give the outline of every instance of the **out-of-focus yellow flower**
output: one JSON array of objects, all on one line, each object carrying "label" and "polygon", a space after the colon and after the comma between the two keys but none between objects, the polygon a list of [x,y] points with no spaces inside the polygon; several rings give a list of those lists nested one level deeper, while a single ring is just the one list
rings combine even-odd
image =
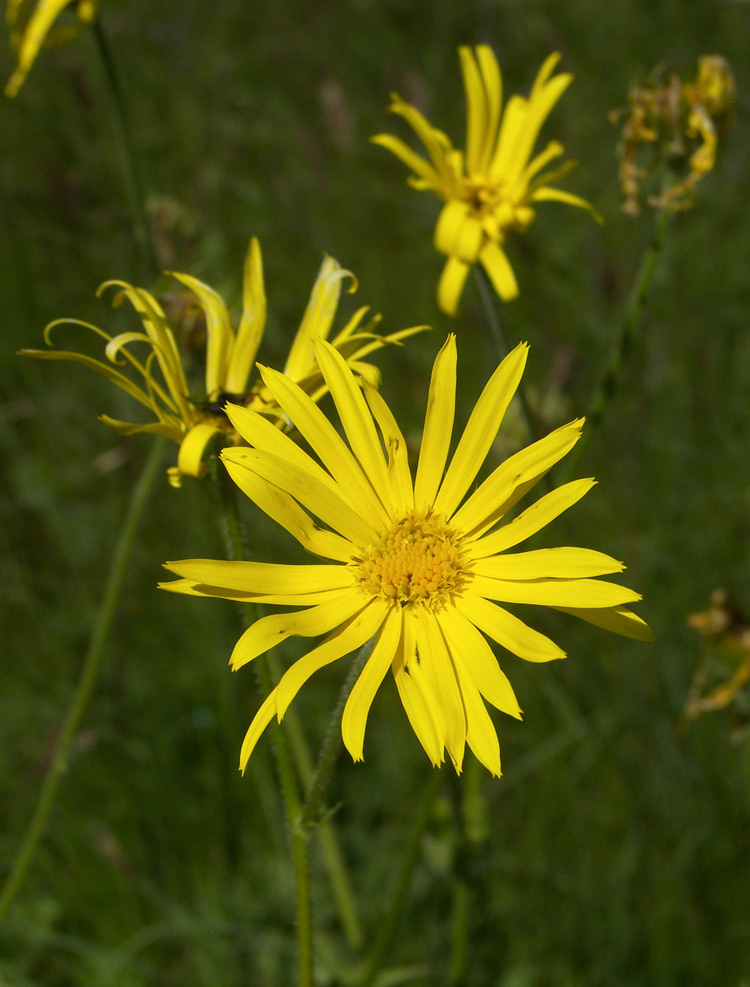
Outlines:
[{"label": "out-of-focus yellow flower", "polygon": [[500,745],[485,703],[520,718],[517,699],[486,638],[529,662],[545,662],[566,656],[556,644],[505,609],[505,604],[533,604],[564,611],[604,629],[639,640],[653,640],[648,626],[625,605],[640,599],[639,593],[598,576],[621,572],[623,564],[597,551],[571,547],[512,552],[580,499],[595,485],[592,479],[575,480],[549,492],[508,522],[507,514],[579,440],[583,420],[571,422],[505,460],[483,482],[475,483],[520,381],[527,358],[528,345],[519,344],[496,369],[479,398],[450,460],[457,380],[456,337],[449,336],[433,367],[418,465],[412,477],[404,436],[383,397],[365,382],[364,391],[336,349],[321,339],[313,340],[317,360],[336,407],[346,440],[300,387],[278,372],[260,368],[266,386],[313,450],[315,459],[251,409],[231,406],[226,410],[237,430],[252,448],[225,449],[221,454],[230,476],[246,495],[325,564],[293,565],[190,559],[166,565],[182,579],[161,585],[174,592],[298,608],[294,612],[266,615],[254,623],[237,642],[230,663],[236,669],[291,636],[326,638],[291,666],[257,712],[242,745],[241,769],[273,716],[281,720],[299,689],[316,671],[374,641],[374,647],[347,700],[342,719],[343,740],[354,760],[362,760],[367,713],[390,667],[409,721],[434,766],[443,762],[445,749],[459,773],[467,744],[492,774],[500,775]]},{"label": "out-of-focus yellow flower", "polygon": [[[6,96],[13,97],[18,93],[41,48],[60,45],[71,39],[84,27],[91,24],[96,18],[101,0],[6,0],[6,18],[10,32],[12,45],[16,55],[16,67],[5,89]],[[67,8],[71,8],[72,19],[69,24],[53,26],[58,18]]]},{"label": "out-of-focus yellow flower", "polygon": [[[171,484],[179,487],[183,475],[199,477],[206,471],[202,458],[209,441],[222,434],[228,442],[239,441],[225,409],[229,402],[238,402],[274,419],[283,427],[290,422],[260,380],[250,389],[248,383],[265,327],[266,304],[261,253],[257,239],[253,237],[246,257],[243,288],[243,310],[236,333],[221,295],[189,274],[169,273],[190,290],[205,318],[207,331],[205,392],[199,399],[192,395],[182,363],[177,339],[159,302],[146,290],[121,281],[105,281],[98,293],[116,286],[115,307],[127,299],[141,318],[143,332],[124,332],[113,337],[96,326],[74,319],[57,319],[45,328],[44,338],[51,347],[51,330],[62,324],[82,325],[107,341],[105,355],[111,364],[127,365],[142,378],[142,386],[109,364],[77,352],[50,350],[23,350],[21,354],[41,359],[76,361],[103,375],[151,411],[158,421],[146,424],[121,422],[102,414],[101,421],[122,435],[145,432],[162,435],[180,444],[177,466],[168,470]],[[315,402],[328,390],[313,353],[313,339],[329,337],[344,278],[352,278],[351,292],[356,290],[356,278],[331,257],[325,257],[283,371]],[[378,315],[363,323],[368,307],[360,308],[332,342],[349,366],[373,386],[380,384],[379,370],[363,358],[386,344],[397,343],[425,327],[412,327],[383,337],[373,332],[380,320]],[[145,344],[149,353],[143,363],[129,349],[135,344]]]},{"label": "out-of-focus yellow flower", "polygon": [[[750,624],[733,601],[723,589],[712,592],[709,610],[691,615],[687,624],[704,635],[708,645],[694,675],[683,713],[683,725],[703,713],[722,709],[730,705],[750,680]],[[710,672],[715,685],[706,692]]]},{"label": "out-of-focus yellow flower", "polygon": [[502,113],[502,85],[499,65],[491,48],[482,44],[474,49],[464,46],[459,49],[467,106],[466,151],[456,150],[446,134],[432,126],[418,110],[393,93],[390,111],[406,119],[424,145],[430,160],[418,155],[400,139],[384,133],[371,139],[394,153],[415,175],[407,180],[414,188],[431,190],[445,202],[435,230],[435,248],[448,257],[438,288],[438,301],[442,311],[454,315],[471,265],[480,262],[501,299],[507,302],[518,295],[518,284],[503,246],[510,234],[526,231],[535,216],[534,203],[553,200],[581,207],[597,215],[589,203],[576,195],[550,186],[575,166],[573,161],[541,174],[543,167],[565,152],[560,142],[550,141],[543,152],[531,157],[543,123],[572,80],[571,74],[552,75],[560,56],[552,53],[543,63],[528,98],[512,95]]},{"label": "out-of-focus yellow flower", "polygon": [[[630,91],[627,108],[610,112],[610,120],[615,123],[625,116],[619,148],[619,176],[626,199],[622,210],[633,216],[640,214],[641,184],[659,172],[662,188],[661,193],[648,196],[649,205],[676,212],[690,208],[694,202],[696,185],[715,165],[719,134],[729,123],[735,95],[735,83],[729,64],[721,55],[706,55],[699,59],[696,81],[684,84],[677,73],[656,76]],[[671,180],[663,174],[666,167],[672,171]]]}]

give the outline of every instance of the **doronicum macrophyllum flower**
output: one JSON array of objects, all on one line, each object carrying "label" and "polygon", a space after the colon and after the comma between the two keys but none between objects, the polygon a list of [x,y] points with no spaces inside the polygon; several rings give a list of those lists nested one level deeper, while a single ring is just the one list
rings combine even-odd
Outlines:
[{"label": "doronicum macrophyllum flower", "polygon": [[[191,395],[177,340],[159,301],[146,290],[121,281],[107,281],[100,287],[99,292],[118,287],[113,304],[128,300],[141,318],[143,331],[110,335],[96,326],[74,319],[57,319],[45,328],[44,339],[52,347],[50,332],[62,323],[82,326],[106,340],[106,363],[77,352],[50,350],[23,350],[21,354],[41,359],[76,361],[103,375],[147,408],[158,421],[144,424],[119,421],[102,414],[101,421],[122,435],[146,432],[164,436],[179,443],[178,463],[167,472],[172,486],[179,486],[184,475],[199,477],[206,471],[203,456],[208,443],[218,435],[231,442],[240,441],[224,409],[228,401],[243,403],[286,427],[290,422],[261,381],[250,387],[249,380],[266,323],[266,304],[261,253],[257,239],[253,237],[245,260],[243,289],[243,310],[236,332],[222,297],[206,284],[186,274],[169,272],[190,291],[205,316],[207,335],[205,377],[205,392],[198,400]],[[344,278],[352,278],[352,291],[356,290],[356,279],[333,259],[325,257],[282,373],[316,402],[328,390],[314,356],[312,339],[329,337]],[[345,361],[373,386],[380,384],[379,370],[363,360],[370,352],[419,332],[423,327],[410,328],[383,337],[373,332],[380,319],[379,315],[362,324],[368,308],[360,308],[332,342]],[[142,380],[142,386],[114,366],[127,364]],[[130,350],[135,345],[146,345],[146,361],[139,360]]]},{"label": "doronicum macrophyllum flower", "polygon": [[571,74],[552,74],[560,56],[556,53],[549,56],[540,69],[528,98],[512,95],[502,113],[502,84],[499,66],[491,47],[482,44],[473,49],[466,46],[459,48],[467,106],[466,151],[456,149],[446,134],[432,126],[416,108],[393,93],[390,111],[404,118],[425,146],[429,160],[415,152],[399,138],[383,133],[371,139],[394,153],[415,175],[407,180],[415,189],[432,191],[445,203],[438,219],[434,240],[436,249],[448,257],[438,287],[439,308],[451,315],[455,315],[469,269],[480,262],[501,299],[508,302],[518,295],[518,284],[503,245],[511,234],[525,232],[535,217],[534,204],[552,200],[579,206],[599,216],[583,198],[551,186],[576,165],[571,161],[544,173],[545,166],[565,151],[559,141],[550,141],[544,151],[532,157],[539,132],[549,114],[572,80]]},{"label": "doronicum macrophyllum flower", "polygon": [[641,598],[635,591],[595,577],[621,571],[624,565],[597,551],[566,547],[516,552],[511,551],[578,501],[595,483],[591,478],[572,481],[546,494],[508,522],[510,509],[578,442],[583,420],[575,420],[508,458],[476,486],[475,482],[522,376],[529,347],[521,343],[500,364],[481,394],[446,469],[454,418],[457,359],[455,337],[450,337],[437,356],[432,373],[420,454],[414,478],[409,466],[405,439],[384,398],[365,381],[359,382],[336,349],[319,338],[312,343],[340,419],[345,439],[300,387],[275,370],[259,368],[269,392],[299,430],[317,459],[249,408],[228,406],[227,414],[250,448],[226,448],[221,454],[230,476],[242,491],[311,553],[327,562],[299,565],[230,561],[194,560],[166,563],[182,579],[162,584],[166,590],[295,609],[259,618],[240,638],[230,659],[235,670],[291,636],[328,636],[289,668],[257,712],[241,747],[241,769],[273,716],[281,720],[299,689],[315,671],[352,653],[374,638],[374,647],[346,702],[342,722],[343,741],[355,761],[362,759],[365,728],[372,700],[390,667],[411,726],[434,766],[443,762],[445,748],[457,771],[461,770],[466,744],[493,775],[500,775],[500,745],[485,702],[517,718],[521,715],[516,697],[486,638],[527,661],[544,662],[566,656],[554,642],[505,609],[505,604],[534,604],[555,608],[627,637],[652,640],[648,626],[625,606]]},{"label": "doronicum macrophyllum flower", "polygon": [[[41,48],[57,46],[70,40],[84,27],[93,23],[98,13],[101,0],[6,0],[6,19],[10,32],[12,46],[16,55],[16,67],[5,89],[6,96],[13,97],[18,93]],[[69,9],[72,16],[70,23],[59,25],[54,24]]]},{"label": "doronicum macrophyllum flower", "polygon": [[684,83],[677,73],[656,73],[628,94],[628,108],[612,111],[609,116],[614,124],[625,118],[618,150],[620,183],[626,199],[622,210],[636,217],[640,212],[641,185],[657,175],[662,188],[659,193],[646,196],[649,205],[675,212],[692,208],[697,184],[715,165],[720,133],[729,125],[735,96],[735,83],[729,63],[720,55],[706,55],[699,58],[695,82]]}]

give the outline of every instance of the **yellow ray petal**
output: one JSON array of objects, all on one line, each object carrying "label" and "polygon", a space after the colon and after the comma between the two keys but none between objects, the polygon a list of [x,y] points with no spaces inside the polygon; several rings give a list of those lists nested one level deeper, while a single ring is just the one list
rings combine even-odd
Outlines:
[{"label": "yellow ray petal", "polygon": [[453,514],[467,490],[473,483],[494,441],[507,409],[519,385],[526,363],[529,348],[527,343],[520,343],[499,365],[484,388],[471,414],[446,473],[434,503],[435,510],[449,517]]},{"label": "yellow ray petal", "polygon": [[275,712],[275,689],[265,699],[250,725],[243,741],[240,754],[240,770],[244,773],[248,761],[261,735],[272,719]]},{"label": "yellow ray petal", "polygon": [[380,134],[370,138],[371,142],[387,149],[397,157],[412,171],[419,176],[426,185],[438,192],[441,186],[441,181],[437,171],[426,159],[411,149],[400,139],[388,134]]},{"label": "yellow ray petal", "polygon": [[[296,466],[303,471],[313,476],[318,482],[349,503],[346,493],[326,471],[294,441],[263,415],[243,406],[228,403],[225,407],[225,412],[230,421],[239,434],[249,445],[278,457]],[[228,457],[232,450],[226,450]]]},{"label": "yellow ray petal", "polygon": [[293,342],[283,373],[292,380],[297,381],[305,377],[315,365],[312,344],[313,338],[327,339],[337,308],[343,279],[351,278],[353,282],[352,291],[356,290],[357,281],[351,272],[342,268],[340,264],[333,258],[326,256],[323,261],[298,331]]},{"label": "yellow ray petal", "polygon": [[507,503],[517,488],[534,479],[539,478],[567,453],[573,447],[580,437],[583,419],[578,419],[556,430],[510,457],[497,467],[461,507],[452,521],[466,532],[477,536],[496,523],[508,508]]},{"label": "yellow ray petal", "polygon": [[466,742],[477,758],[496,778],[501,776],[500,750],[496,730],[478,690],[463,664],[460,655],[453,653],[453,663],[466,714]]},{"label": "yellow ray petal", "polygon": [[390,492],[390,500],[393,504],[395,513],[404,515],[414,508],[414,494],[408,459],[408,450],[405,439],[389,407],[378,391],[365,382],[364,391],[367,402],[381,432],[388,458],[387,472]]},{"label": "yellow ray petal", "polygon": [[444,197],[448,198],[455,183],[448,160],[449,156],[453,149],[449,138],[441,131],[431,125],[417,109],[404,101],[396,94],[392,94],[392,102],[388,110],[402,117],[412,128],[424,145],[432,161],[433,166],[438,177],[438,186]]},{"label": "yellow ray petal", "polygon": [[127,377],[105,363],[81,354],[70,351],[49,350],[22,349],[19,354],[42,360],[65,360],[78,363],[105,377],[143,405],[153,410],[153,399]]},{"label": "yellow ray petal", "polygon": [[441,727],[446,747],[457,772],[461,772],[466,738],[466,716],[456,675],[447,645],[434,614],[430,610],[417,611],[413,608],[404,618],[414,620],[416,644],[418,650],[417,659],[420,663],[425,677],[425,683],[431,692],[436,718]]},{"label": "yellow ray petal", "polygon": [[471,567],[475,574],[492,578],[529,580],[533,579],[594,577],[624,571],[624,564],[600,552],[583,548],[569,547],[556,547],[525,552],[501,554],[475,561]]},{"label": "yellow ray petal", "polygon": [[615,607],[642,599],[641,595],[620,585],[597,579],[562,579],[531,581],[494,579],[482,576],[474,576],[471,583],[472,592],[489,599],[510,603],[527,603],[549,606],[563,606],[585,608],[600,608]]},{"label": "yellow ray petal", "polygon": [[[7,16],[17,54],[17,65],[5,89],[5,95],[12,98],[17,95],[42,46],[49,43],[53,34],[53,24],[62,11],[70,4],[70,0],[38,0],[34,9],[20,33],[16,27],[17,12],[21,5],[8,3]],[[63,35],[59,31],[57,41],[73,37],[81,26],[92,21],[99,3],[86,2],[77,4],[77,24]]]},{"label": "yellow ray petal", "polygon": [[228,311],[222,298],[214,289],[192,276],[175,272],[167,272],[191,290],[197,297],[206,317],[207,336],[206,369],[206,392],[209,400],[214,400],[222,392],[228,390],[226,386],[230,355],[234,344],[234,336]]},{"label": "yellow ray petal", "polygon": [[246,256],[243,277],[243,311],[231,351],[224,383],[224,390],[230,394],[243,394],[247,391],[248,378],[263,336],[266,319],[266,297],[265,293],[261,250],[257,238],[253,236]]},{"label": "yellow ray petal", "polygon": [[179,579],[169,582],[157,583],[158,588],[179,594],[230,600],[243,603],[252,603],[291,606],[316,606],[341,597],[343,590],[337,587],[327,590],[271,594],[256,593],[216,586],[188,579]]},{"label": "yellow ray petal", "polygon": [[[565,658],[565,652],[546,636],[531,628],[518,618],[504,609],[472,592],[466,592],[456,599],[456,607],[459,613],[488,636],[513,654],[528,661],[541,662]],[[483,692],[485,696],[493,705],[497,705],[492,697]],[[475,678],[475,682],[482,689],[481,683]]]},{"label": "yellow ray petal", "polygon": [[[438,614],[438,621],[447,641],[452,654],[459,657],[470,678],[483,697],[496,708],[520,720],[521,711],[513,689],[507,677],[500,667],[497,659],[489,645],[472,621],[464,615],[463,609],[447,608]],[[493,607],[493,603],[486,606]]]},{"label": "yellow ray petal", "polygon": [[654,633],[646,623],[640,617],[623,607],[617,607],[610,609],[585,609],[569,607],[554,607],[561,611],[570,614],[611,632],[630,638],[651,643],[655,640]]},{"label": "yellow ray petal", "polygon": [[434,243],[436,250],[446,255],[455,257],[468,264],[474,263],[478,258],[483,240],[482,225],[466,202],[454,199],[447,202],[441,211],[434,234]]},{"label": "yellow ray petal", "polygon": [[373,651],[354,685],[344,708],[341,727],[343,742],[355,762],[363,760],[363,745],[367,719],[372,702],[392,662],[401,636],[402,610],[399,606],[390,608],[386,616]]},{"label": "yellow ray petal", "polygon": [[332,345],[321,339],[313,340],[314,352],[334,402],[350,446],[361,467],[388,514],[392,514],[394,509],[393,501],[388,497],[389,490],[388,474],[380,442],[373,418],[360,388],[356,382],[353,374],[342,357]]},{"label": "yellow ray petal", "polygon": [[227,460],[234,463],[235,467],[251,471],[287,493],[326,524],[338,532],[354,546],[361,548],[377,540],[378,534],[367,522],[361,513],[349,507],[348,503],[305,471],[273,455],[254,449],[236,450]]},{"label": "yellow ray petal", "polygon": [[522,542],[540,530],[583,497],[597,482],[592,478],[570,481],[546,494],[503,527],[479,539],[471,548],[471,558],[482,558],[502,552]]},{"label": "yellow ray petal", "polygon": [[222,434],[222,429],[207,423],[202,423],[195,426],[188,431],[180,446],[177,465],[180,473],[195,477],[202,477],[206,471],[206,464],[202,462],[202,457],[208,443],[217,435]]},{"label": "yellow ray petal", "polygon": [[479,259],[499,297],[504,301],[510,301],[517,297],[519,293],[518,285],[511,265],[504,251],[496,242],[489,240],[483,244],[479,254]]},{"label": "yellow ray petal", "polygon": [[459,52],[467,106],[466,153],[465,157],[467,173],[471,175],[480,171],[487,130],[488,118],[484,84],[472,48],[461,45]]},{"label": "yellow ray petal", "polygon": [[345,623],[318,646],[294,663],[283,676],[276,689],[276,708],[279,721],[284,716],[287,708],[303,684],[319,669],[361,648],[379,629],[385,620],[390,606],[382,600],[373,600],[362,611]]},{"label": "yellow ray petal", "polygon": [[282,592],[291,596],[328,590],[350,588],[354,582],[346,567],[323,564],[290,565],[241,561],[195,559],[164,563],[164,567],[175,574],[199,584],[244,593],[276,595]]},{"label": "yellow ray petal", "polygon": [[280,406],[307,441],[350,500],[372,524],[386,525],[388,518],[387,513],[355,458],[326,416],[299,387],[282,374],[262,366],[258,366],[264,382]]},{"label": "yellow ray petal", "polygon": [[481,154],[478,163],[478,171],[485,173],[488,168],[496,143],[502,103],[502,82],[499,66],[493,50],[488,45],[478,45],[475,50],[485,90],[486,104],[486,127]]},{"label": "yellow ray petal", "polygon": [[433,366],[428,396],[426,415],[416,476],[414,497],[416,510],[423,511],[433,503],[442,477],[450,445],[455,408],[456,366],[457,357],[455,336],[451,333],[437,356]]},{"label": "yellow ray petal", "polygon": [[351,542],[334,532],[317,527],[309,516],[292,497],[282,489],[262,478],[258,474],[242,465],[242,458],[239,450],[231,449],[222,451],[222,458],[232,479],[243,493],[271,518],[288,531],[311,554],[345,563],[350,561],[355,549]]},{"label": "yellow ray petal", "polygon": [[424,676],[420,663],[415,660],[414,622],[406,619],[403,623],[403,633],[392,667],[399,695],[412,728],[435,768],[444,762],[444,741],[434,714],[434,706],[429,689],[425,689]]},{"label": "yellow ray petal", "polygon": [[326,634],[349,619],[365,607],[366,602],[361,593],[341,591],[334,599],[302,611],[272,614],[259,619],[245,631],[237,642],[230,658],[230,664],[234,671],[274,647],[291,636],[314,637]]},{"label": "yellow ray petal", "polygon": [[457,314],[459,301],[471,266],[455,257],[449,257],[444,267],[439,281],[437,294],[439,307],[445,313],[452,316]]},{"label": "yellow ray petal", "polygon": [[524,125],[519,131],[512,152],[512,156],[506,173],[508,182],[514,182],[526,167],[542,126],[550,112],[572,81],[572,74],[561,74],[552,79],[529,100]]}]

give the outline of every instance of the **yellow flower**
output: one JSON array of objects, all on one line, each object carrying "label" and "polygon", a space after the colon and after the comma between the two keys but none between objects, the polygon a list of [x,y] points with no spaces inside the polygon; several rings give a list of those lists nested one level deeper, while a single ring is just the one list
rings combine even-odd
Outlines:
[{"label": "yellow flower", "polygon": [[641,598],[628,588],[593,577],[622,571],[624,565],[596,551],[577,547],[509,552],[579,500],[595,483],[591,478],[570,482],[547,494],[501,527],[509,511],[578,441],[583,420],[571,422],[505,460],[482,483],[474,484],[522,376],[529,347],[521,343],[498,367],[481,394],[446,470],[453,426],[456,385],[456,344],[451,335],[436,359],[430,383],[425,423],[415,480],[409,468],[406,441],[383,397],[364,381],[363,389],[335,349],[320,339],[313,344],[347,441],[299,387],[278,372],[260,367],[266,386],[316,454],[318,461],[248,408],[228,407],[230,419],[251,448],[224,449],[222,456],[231,477],[241,490],[313,554],[334,564],[287,565],[237,561],[190,560],[166,563],[182,579],[162,584],[165,589],[194,595],[306,608],[262,617],[241,636],[230,659],[236,669],[290,636],[328,636],[289,668],[256,715],[243,742],[240,765],[243,770],[258,739],[275,714],[280,721],[300,687],[317,670],[355,651],[374,638],[374,647],[346,703],[342,723],[343,740],[354,760],[362,760],[365,725],[373,698],[390,666],[409,721],[434,766],[444,762],[444,748],[460,772],[466,744],[494,775],[500,775],[499,743],[484,701],[513,716],[521,716],[517,700],[484,635],[521,658],[538,663],[565,656],[557,645],[496,603],[548,605],[630,638],[652,640],[647,625],[623,605]]},{"label": "yellow flower", "polygon": [[[92,23],[97,16],[100,0],[35,0],[7,0],[6,16],[17,61],[16,67],[5,89],[6,96],[13,97],[18,93],[42,46],[50,47],[64,43],[76,35],[83,27]],[[68,25],[53,27],[54,22],[66,8],[74,6],[74,22]]]},{"label": "yellow flower", "polygon": [[[45,328],[45,341],[52,347],[50,331],[60,324],[80,325],[108,341],[104,352],[111,364],[127,364],[143,379],[143,387],[107,363],[72,351],[23,350],[21,354],[41,359],[77,361],[109,379],[151,411],[158,421],[146,424],[121,422],[102,414],[101,420],[120,434],[147,432],[167,437],[180,445],[177,465],[168,471],[171,484],[179,487],[183,475],[201,477],[206,470],[202,458],[207,445],[217,434],[239,442],[224,408],[228,401],[241,402],[287,426],[289,420],[260,381],[248,392],[248,381],[265,326],[266,304],[261,253],[257,239],[253,237],[246,257],[243,290],[243,310],[236,333],[222,298],[209,286],[189,275],[169,272],[192,292],[205,316],[207,332],[205,395],[199,401],[191,396],[177,341],[160,303],[146,290],[121,281],[107,281],[100,287],[99,293],[113,286],[120,288],[113,300],[115,307],[127,298],[142,320],[144,332],[124,332],[114,337],[93,325],[74,319],[57,319]],[[333,259],[325,257],[283,372],[316,402],[328,390],[315,360],[311,342],[315,337],[327,338],[336,312],[343,279],[352,278],[352,291],[356,290],[356,279]],[[377,316],[362,324],[368,308],[360,308],[332,342],[352,368],[375,387],[380,383],[379,370],[362,358],[388,343],[397,343],[424,327],[409,328],[385,337],[372,333],[381,318]],[[132,344],[145,344],[150,351],[144,363],[129,351]]]},{"label": "yellow flower", "polygon": [[560,56],[556,53],[548,57],[539,71],[528,99],[513,95],[502,113],[502,75],[491,47],[459,48],[467,105],[466,152],[454,148],[446,134],[430,125],[418,110],[393,93],[390,111],[403,117],[423,143],[429,155],[429,161],[409,148],[401,139],[382,133],[371,140],[395,153],[415,174],[408,182],[417,189],[429,189],[445,202],[436,226],[434,247],[448,258],[438,286],[438,301],[442,311],[454,315],[471,265],[480,262],[501,299],[507,302],[518,295],[518,284],[503,246],[510,233],[525,232],[535,216],[533,203],[556,200],[587,209],[599,218],[587,201],[550,185],[575,166],[572,162],[540,175],[543,168],[565,151],[560,143],[552,140],[543,151],[532,158],[533,149],[543,123],[572,80],[571,74],[551,75]]}]

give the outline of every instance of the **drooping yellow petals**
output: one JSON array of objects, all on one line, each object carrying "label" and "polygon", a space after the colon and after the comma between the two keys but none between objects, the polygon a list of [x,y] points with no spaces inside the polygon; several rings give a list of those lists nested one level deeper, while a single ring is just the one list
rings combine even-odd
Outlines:
[{"label": "drooping yellow petals", "polygon": [[[176,333],[160,303],[150,292],[119,280],[104,281],[97,294],[114,287],[113,307],[129,301],[141,321],[141,331],[128,331],[112,336],[92,324],[73,319],[54,320],[45,330],[45,341],[52,347],[51,330],[64,323],[82,327],[104,340],[107,363],[76,352],[24,350],[24,354],[38,359],[76,361],[108,379],[149,410],[156,422],[125,422],[101,415],[101,420],[122,435],[143,432],[162,435],[179,444],[178,462],[167,470],[170,484],[179,488],[184,476],[205,476],[205,453],[210,441],[216,437],[231,445],[242,439],[228,408],[234,402],[236,417],[249,406],[276,423],[264,422],[278,435],[277,425],[289,430],[297,417],[279,405],[274,389],[261,380],[252,385],[250,379],[266,322],[266,301],[260,245],[253,236],[245,259],[243,279],[243,310],[236,333],[224,300],[214,289],[191,275],[171,271],[171,276],[185,288],[203,314],[206,328],[205,387],[203,394],[191,394]],[[333,324],[343,278],[354,277],[328,256],[324,261],[286,364],[286,377],[299,383],[304,400],[314,405],[329,389],[317,362],[314,339],[327,337]],[[328,362],[351,367],[373,387],[380,383],[379,370],[363,359],[370,353],[386,345],[400,345],[403,340],[427,327],[412,327],[383,337],[375,333],[379,316],[362,325],[367,308],[360,309],[333,341],[334,354]],[[387,515],[378,497],[386,467],[384,463],[374,486],[363,477],[359,493],[383,519]],[[352,384],[348,406],[359,418],[359,427],[366,428],[369,415],[360,413],[364,400]],[[353,456],[342,441],[336,451],[349,464]],[[108,364],[129,368],[140,384]],[[373,424],[366,446],[355,444],[360,451],[372,447]],[[324,444],[331,444],[331,428],[329,423]],[[132,353],[146,348],[144,361]],[[366,466],[374,468],[375,457]]]}]

